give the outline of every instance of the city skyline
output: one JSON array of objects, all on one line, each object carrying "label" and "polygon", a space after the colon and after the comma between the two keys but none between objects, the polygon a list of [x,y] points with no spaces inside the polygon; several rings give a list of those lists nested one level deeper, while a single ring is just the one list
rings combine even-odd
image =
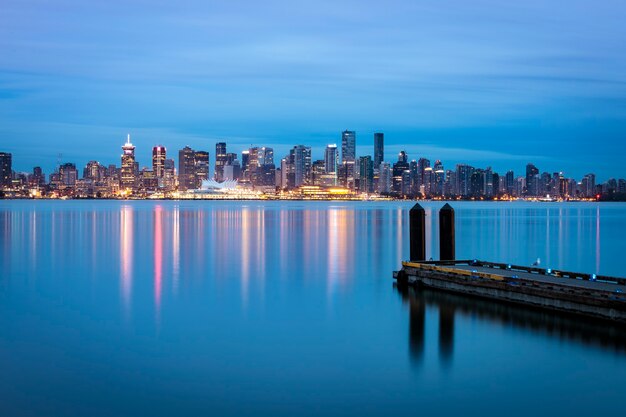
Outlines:
[{"label": "city skyline", "polygon": [[[94,157],[113,155],[120,136],[132,131],[137,147],[145,148],[166,141],[171,148],[210,148],[219,140],[247,147],[252,143],[287,151],[292,143],[304,143],[316,149],[337,141],[335,132],[348,128],[366,136],[383,130],[389,154],[404,149],[411,154],[482,166],[491,160],[495,170],[522,169],[527,160],[581,178],[591,162],[600,178],[626,176],[622,159],[626,149],[626,95],[624,46],[626,6],[611,0],[589,7],[586,2],[572,1],[565,6],[535,0],[513,5],[462,1],[373,3],[302,2],[257,4],[250,2],[217,5],[191,1],[184,7],[153,7],[141,1],[89,4],[65,0],[62,7],[9,0],[3,4],[3,16],[0,73],[0,144],[26,166],[42,165],[49,171],[62,148],[65,159],[84,162]],[[35,148],[44,160],[30,157]],[[137,156],[143,165],[148,157],[142,154]]]}]

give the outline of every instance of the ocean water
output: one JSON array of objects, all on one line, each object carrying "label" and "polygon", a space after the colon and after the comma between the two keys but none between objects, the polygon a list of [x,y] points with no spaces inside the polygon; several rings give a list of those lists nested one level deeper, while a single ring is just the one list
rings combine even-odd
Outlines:
[{"label": "ocean water", "polygon": [[[319,415],[566,415],[622,415],[626,393],[626,333],[623,327],[433,291],[398,290],[391,275],[408,256],[408,212],[412,202],[371,202],[49,201],[0,201],[0,416]],[[626,277],[626,204],[457,202],[452,204],[456,211],[457,257],[529,265],[540,258],[541,266]],[[437,211],[443,203],[427,202],[427,257],[438,258]]]}]

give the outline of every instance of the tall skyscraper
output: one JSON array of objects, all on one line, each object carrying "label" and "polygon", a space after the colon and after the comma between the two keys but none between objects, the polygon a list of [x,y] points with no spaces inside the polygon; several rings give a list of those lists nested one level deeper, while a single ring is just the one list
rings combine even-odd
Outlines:
[{"label": "tall skyscraper", "polygon": [[370,193],[373,192],[373,163],[370,155],[359,158],[359,191],[366,193]]},{"label": "tall skyscraper", "polygon": [[9,188],[12,184],[12,153],[0,152],[0,187]]},{"label": "tall skyscraper", "polygon": [[156,178],[160,179],[164,177],[164,168],[166,157],[166,147],[159,145],[153,147],[152,154],[152,165],[154,174]]},{"label": "tall skyscraper", "polygon": [[194,188],[196,189],[201,187],[203,180],[208,180],[209,176],[209,152],[205,151],[195,151],[194,156],[194,169],[195,175]]},{"label": "tall skyscraper", "polygon": [[390,164],[386,162],[380,162],[379,170],[378,193],[388,193],[391,191],[392,173]]},{"label": "tall skyscraper", "polygon": [[294,187],[297,187],[308,182],[310,178],[311,168],[311,148],[303,145],[296,145],[290,152],[290,156],[293,161],[294,179]]},{"label": "tall skyscraper", "polygon": [[183,191],[195,188],[196,177],[195,170],[195,151],[188,146],[179,151],[179,169],[178,173],[179,189]]},{"label": "tall skyscraper", "polygon": [[214,179],[219,182],[224,181],[224,167],[227,162],[227,151],[225,142],[216,142],[215,157],[215,162]]},{"label": "tall skyscraper", "polygon": [[123,153],[121,157],[121,166],[120,185],[121,189],[131,192],[136,189],[136,171],[135,150],[135,146],[130,141],[130,135],[128,134],[126,143],[122,147]]},{"label": "tall skyscraper", "polygon": [[526,195],[531,196],[538,196],[538,185],[539,183],[538,178],[539,170],[532,163],[528,163],[526,167]]},{"label": "tall skyscraper", "polygon": [[374,165],[377,170],[380,165],[384,160],[384,133],[374,133]]},{"label": "tall skyscraper", "polygon": [[354,186],[356,147],[356,132],[347,130],[342,132],[342,164],[345,170],[345,176],[346,180],[345,186],[352,189]]},{"label": "tall skyscraper", "polygon": [[71,188],[75,186],[78,178],[78,172],[74,163],[65,163],[60,166],[59,170],[61,185],[64,188]]},{"label": "tall skyscraper", "polygon": [[325,150],[325,156],[324,160],[325,164],[325,172],[328,174],[334,173],[336,176],[338,169],[338,164],[339,160],[338,157],[337,144],[328,144]]}]

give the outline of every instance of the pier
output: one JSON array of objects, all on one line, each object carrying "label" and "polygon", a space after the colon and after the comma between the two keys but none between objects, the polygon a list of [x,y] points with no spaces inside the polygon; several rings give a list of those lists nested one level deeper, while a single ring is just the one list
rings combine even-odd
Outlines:
[{"label": "pier", "polygon": [[622,278],[514,265],[478,260],[455,260],[455,237],[454,211],[448,203],[439,211],[440,252],[442,260],[436,261],[425,261],[424,210],[418,203],[410,211],[410,219],[411,259],[402,263],[402,269],[393,274],[399,285],[431,288],[533,307],[600,318],[626,323],[626,278]]}]

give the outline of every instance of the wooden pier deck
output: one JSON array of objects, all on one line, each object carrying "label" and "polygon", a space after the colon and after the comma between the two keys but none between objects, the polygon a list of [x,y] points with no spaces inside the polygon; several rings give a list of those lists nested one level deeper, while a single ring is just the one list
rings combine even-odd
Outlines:
[{"label": "wooden pier deck", "polygon": [[403,262],[403,268],[393,274],[400,284],[423,286],[515,303],[618,321],[626,323],[626,279],[622,278],[576,273],[565,271],[519,266],[475,260],[459,260],[455,261],[433,261]]}]

